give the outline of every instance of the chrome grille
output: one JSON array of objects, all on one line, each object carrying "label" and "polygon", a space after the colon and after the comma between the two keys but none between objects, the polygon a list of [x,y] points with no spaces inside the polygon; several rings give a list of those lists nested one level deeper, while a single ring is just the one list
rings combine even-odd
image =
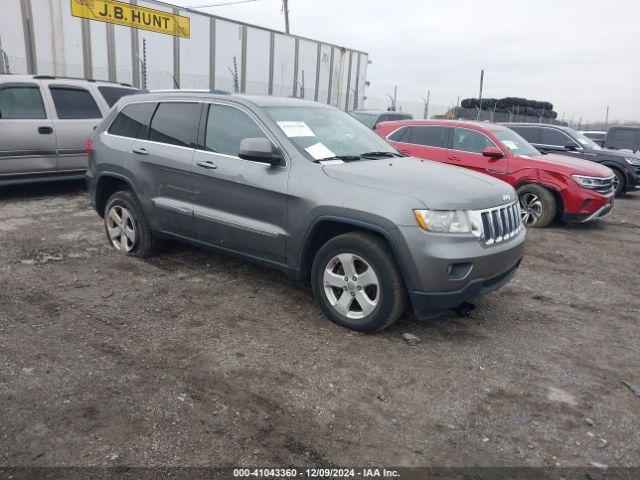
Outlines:
[{"label": "chrome grille", "polygon": [[516,201],[506,205],[484,210],[470,211],[469,214],[474,226],[474,232],[479,238],[484,245],[488,246],[506,241],[515,236],[523,227],[521,219],[519,203]]},{"label": "chrome grille", "polygon": [[604,178],[602,179],[601,184],[594,188],[594,190],[599,192],[600,193],[607,194],[613,192],[614,188],[614,184],[613,183],[614,179],[613,175],[612,177]]}]

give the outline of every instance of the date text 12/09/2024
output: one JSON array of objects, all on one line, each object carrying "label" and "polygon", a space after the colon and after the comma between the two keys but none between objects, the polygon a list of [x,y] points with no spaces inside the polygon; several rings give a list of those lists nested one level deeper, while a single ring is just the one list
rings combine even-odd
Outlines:
[{"label": "date text 12/09/2024", "polygon": [[359,469],[351,468],[311,468],[299,470],[290,468],[256,468],[254,469],[233,469],[233,476],[237,478],[291,478],[296,477],[321,478],[399,478],[399,471],[383,468],[363,468]]}]

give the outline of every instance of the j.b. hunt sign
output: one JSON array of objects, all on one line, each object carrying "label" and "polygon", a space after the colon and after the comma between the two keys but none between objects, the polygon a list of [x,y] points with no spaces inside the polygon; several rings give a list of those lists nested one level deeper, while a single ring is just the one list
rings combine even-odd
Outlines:
[{"label": "j.b. hunt sign", "polygon": [[98,21],[147,30],[159,33],[186,38],[190,38],[190,18],[157,10],[112,0],[71,0],[71,11],[73,16]]}]

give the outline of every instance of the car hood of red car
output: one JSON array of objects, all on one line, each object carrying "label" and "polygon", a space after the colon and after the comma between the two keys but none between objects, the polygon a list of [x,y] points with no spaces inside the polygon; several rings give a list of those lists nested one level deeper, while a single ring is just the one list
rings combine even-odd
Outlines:
[{"label": "car hood of red car", "polygon": [[551,165],[556,168],[559,166],[563,167],[563,173],[574,174],[579,174],[598,177],[610,177],[613,173],[609,168],[598,163],[572,157],[567,155],[551,154],[547,154],[535,157],[523,156],[517,156],[521,159],[525,159],[529,162],[537,162],[545,165],[540,167],[543,168]]}]

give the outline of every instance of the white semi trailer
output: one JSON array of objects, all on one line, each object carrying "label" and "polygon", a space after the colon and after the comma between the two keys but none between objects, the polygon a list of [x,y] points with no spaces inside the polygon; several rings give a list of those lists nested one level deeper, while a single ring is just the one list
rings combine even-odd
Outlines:
[{"label": "white semi trailer", "polygon": [[303,97],[349,110],[362,106],[365,91],[368,60],[367,53],[235,21],[152,0],[2,0],[0,8],[0,74],[13,73],[85,78],[114,81],[149,89],[187,88],[192,89],[215,89],[248,93]]}]

